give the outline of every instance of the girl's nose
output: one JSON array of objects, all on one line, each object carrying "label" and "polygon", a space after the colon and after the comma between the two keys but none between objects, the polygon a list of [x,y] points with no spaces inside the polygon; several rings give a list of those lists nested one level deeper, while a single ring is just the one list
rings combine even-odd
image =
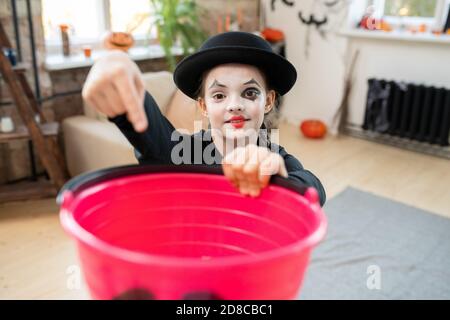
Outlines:
[{"label": "girl's nose", "polygon": [[243,110],[243,107],[239,105],[235,105],[237,104],[231,106],[227,106],[227,110],[228,112],[241,111]]}]

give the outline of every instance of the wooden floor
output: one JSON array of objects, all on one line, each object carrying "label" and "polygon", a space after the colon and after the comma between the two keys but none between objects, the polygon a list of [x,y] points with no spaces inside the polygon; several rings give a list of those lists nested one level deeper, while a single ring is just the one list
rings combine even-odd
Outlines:
[{"label": "wooden floor", "polygon": [[[301,161],[305,167],[315,173],[323,182],[329,199],[347,187],[351,186],[445,216],[450,217],[450,161],[419,154],[349,137],[334,138],[330,137],[321,141],[307,140],[301,137],[296,127],[284,123],[280,129],[281,144]],[[63,232],[58,219],[58,208],[54,199],[29,201],[0,204],[0,299],[81,299],[89,297],[83,283],[81,289],[73,288],[78,264],[74,244]]]}]

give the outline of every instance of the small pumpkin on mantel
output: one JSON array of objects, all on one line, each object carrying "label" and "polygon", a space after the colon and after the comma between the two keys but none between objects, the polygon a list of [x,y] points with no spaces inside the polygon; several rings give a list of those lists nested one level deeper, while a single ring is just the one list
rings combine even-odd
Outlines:
[{"label": "small pumpkin on mantel", "polygon": [[309,119],[302,122],[300,126],[300,129],[304,136],[308,138],[317,139],[323,138],[326,135],[327,131],[327,126],[320,120],[313,119]]}]

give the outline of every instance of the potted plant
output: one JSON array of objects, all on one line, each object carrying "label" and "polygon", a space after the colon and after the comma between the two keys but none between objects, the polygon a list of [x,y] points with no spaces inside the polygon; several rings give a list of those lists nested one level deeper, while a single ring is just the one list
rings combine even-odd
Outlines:
[{"label": "potted plant", "polygon": [[206,40],[207,34],[201,28],[199,22],[199,14],[201,9],[197,6],[195,0],[149,0],[153,9],[153,24],[156,28],[159,42],[165,53],[170,70],[173,72],[176,65],[176,59],[171,49],[176,45],[181,46],[184,55],[196,50]]}]

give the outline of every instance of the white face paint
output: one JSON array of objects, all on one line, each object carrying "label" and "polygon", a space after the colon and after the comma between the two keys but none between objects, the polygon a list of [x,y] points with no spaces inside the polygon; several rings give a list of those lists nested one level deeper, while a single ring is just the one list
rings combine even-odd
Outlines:
[{"label": "white face paint", "polygon": [[248,65],[232,63],[220,65],[210,70],[206,75],[204,81],[204,99],[207,113],[212,129],[221,134],[226,140],[241,140],[258,132],[263,122],[266,106],[270,106],[273,102],[268,97],[268,92],[266,92],[266,83],[264,77],[256,67]]}]

